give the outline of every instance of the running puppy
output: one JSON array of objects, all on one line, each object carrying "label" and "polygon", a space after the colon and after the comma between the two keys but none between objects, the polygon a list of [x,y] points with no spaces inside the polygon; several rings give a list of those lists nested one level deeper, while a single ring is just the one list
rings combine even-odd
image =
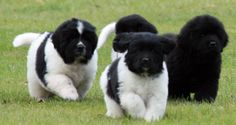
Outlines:
[{"label": "running puppy", "polygon": [[121,57],[115,60],[111,65],[107,66],[105,70],[102,74],[100,80],[100,85],[103,92],[107,110],[106,116],[115,118],[123,116],[124,112],[128,114],[135,118],[143,118],[148,121],[152,121],[161,119],[164,115],[167,103],[168,89],[168,74],[166,64],[164,61],[164,55],[168,53],[172,48],[169,48],[168,44],[173,42],[165,38],[151,33],[145,32],[140,33],[122,33],[117,35],[114,41],[116,44],[123,43],[119,46],[124,50],[128,51]]},{"label": "running puppy", "polygon": [[16,36],[13,42],[14,48],[23,45],[31,45],[28,52],[27,70],[28,86],[30,96],[39,100],[45,99],[52,95],[57,95],[64,99],[71,100],[76,100],[84,98],[86,94],[90,88],[95,77],[97,69],[97,52],[96,48],[97,44],[97,36],[95,32],[95,27],[88,22],[80,19],[73,18],[70,20],[68,20],[63,23],[53,32],[46,32],[41,34],[37,33],[26,33]]}]

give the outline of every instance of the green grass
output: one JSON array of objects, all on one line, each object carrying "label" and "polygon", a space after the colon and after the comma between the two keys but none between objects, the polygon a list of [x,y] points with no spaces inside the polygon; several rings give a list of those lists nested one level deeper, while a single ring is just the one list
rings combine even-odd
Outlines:
[{"label": "green grass", "polygon": [[[214,124],[223,125],[236,124],[236,70],[235,71],[236,63],[236,34],[236,1],[234,0],[175,0],[145,0],[141,1],[137,0],[79,0],[77,1],[67,0],[0,0],[0,125],[11,124],[29,125],[34,124],[55,124],[59,125],[86,124],[154,124],[165,125],[165,124],[188,125],[196,124],[205,125]],[[27,90],[26,67],[26,58],[28,47],[13,48],[11,43],[14,37],[18,34],[32,31],[37,32],[52,31],[63,21],[72,17],[77,17],[88,20],[97,27],[98,34],[103,26],[124,16],[133,13],[137,13],[142,15],[151,22],[156,25],[160,33],[171,32],[178,33],[180,28],[184,25],[186,21],[197,15],[204,14],[210,14],[219,18],[224,24],[230,38],[229,44],[223,53],[223,58],[222,71],[221,75],[219,93],[215,103],[211,104],[204,103],[200,104],[192,102],[178,101],[169,101],[168,104],[165,117],[159,122],[148,123],[143,120],[134,119],[127,117],[116,119],[107,118],[105,115],[106,112],[102,93],[99,86],[99,77],[105,66],[110,63],[110,57],[111,39],[103,48],[99,50],[99,67],[96,79],[93,86],[85,100],[78,102],[74,102],[66,101],[56,97],[43,103],[39,103],[35,100],[30,98]]]}]

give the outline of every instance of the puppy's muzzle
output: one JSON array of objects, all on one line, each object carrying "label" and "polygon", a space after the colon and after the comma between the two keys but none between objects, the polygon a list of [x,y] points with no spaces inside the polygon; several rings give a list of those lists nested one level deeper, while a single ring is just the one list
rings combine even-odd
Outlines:
[{"label": "puppy's muzzle", "polygon": [[145,57],[141,59],[141,64],[144,69],[149,69],[151,61],[153,61],[149,58]]},{"label": "puppy's muzzle", "polygon": [[77,48],[75,50],[75,55],[79,56],[85,54],[86,49],[85,45],[81,44],[77,45]]}]

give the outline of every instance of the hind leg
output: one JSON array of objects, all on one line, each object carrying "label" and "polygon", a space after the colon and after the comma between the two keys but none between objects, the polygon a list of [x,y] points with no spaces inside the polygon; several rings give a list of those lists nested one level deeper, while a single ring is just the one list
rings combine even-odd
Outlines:
[{"label": "hind leg", "polygon": [[113,118],[118,118],[123,116],[123,110],[122,110],[120,105],[112,99],[109,97],[107,96],[109,95],[105,95],[104,98],[106,104],[106,108],[107,110],[106,115]]},{"label": "hind leg", "polygon": [[105,70],[102,74],[100,78],[100,86],[102,90],[104,95],[104,99],[106,106],[107,111],[106,114],[108,117],[117,118],[121,117],[122,115],[123,117],[123,111],[121,107],[115,100],[110,97],[109,96],[107,92],[108,81],[107,74],[109,67],[108,65]]},{"label": "hind leg", "polygon": [[27,82],[29,82],[28,84],[28,88],[30,96],[38,100],[39,101],[44,100],[51,96],[53,94],[43,88],[39,83],[39,82],[36,81],[38,80],[32,80],[32,79]]},{"label": "hind leg", "polygon": [[195,94],[195,97],[196,101],[202,102],[203,101],[210,102],[214,102],[217,95],[218,87],[218,82],[214,84],[208,84],[206,83],[201,86],[199,86],[198,90]]}]

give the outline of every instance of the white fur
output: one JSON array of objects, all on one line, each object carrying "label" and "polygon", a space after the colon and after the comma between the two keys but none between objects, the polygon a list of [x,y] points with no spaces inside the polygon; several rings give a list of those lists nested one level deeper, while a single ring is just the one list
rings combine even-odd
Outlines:
[{"label": "white fur", "polygon": [[106,41],[110,34],[115,31],[116,22],[113,22],[107,25],[102,29],[100,34],[98,38],[98,42],[97,47],[98,49],[102,47],[102,46]]},{"label": "white fur", "polygon": [[[105,42],[106,42],[108,38],[111,34],[111,33],[115,32],[116,24],[116,22],[113,22],[107,25],[102,29],[100,34],[98,38],[98,45],[97,47],[98,49],[102,47]],[[110,50],[112,51],[111,54],[111,60],[113,61],[117,59],[118,58],[119,58],[125,54],[123,53],[119,53],[114,51],[114,49]]]},{"label": "white fur", "polygon": [[23,34],[17,35],[13,41],[13,46],[16,47],[23,45],[30,45],[32,41],[33,41],[39,37],[41,35],[38,33],[25,33]]},{"label": "white fur", "polygon": [[48,33],[46,32],[33,41],[29,49],[28,54],[27,70],[28,86],[29,92],[31,97],[33,97],[37,99],[44,99],[48,97],[53,94],[55,94],[63,98],[64,99],[73,100],[82,99],[90,88],[95,77],[97,69],[97,50],[94,51],[94,54],[90,61],[86,64],[73,64],[69,65],[65,64],[54,47],[53,43],[51,42],[51,38],[49,38],[46,44],[45,49],[45,57],[47,70],[47,74],[45,75],[45,79],[47,83],[47,86],[44,85],[38,77],[38,76],[35,69],[36,69],[36,54],[39,47],[47,35]]},{"label": "white fur", "polygon": [[118,64],[118,74],[119,88],[118,88],[120,100],[120,105],[117,103],[107,95],[107,85],[108,81],[107,74],[109,69],[108,65],[105,70],[102,74],[100,80],[100,85],[103,92],[106,105],[107,111],[106,115],[114,118],[118,117],[122,117],[123,113],[122,109],[130,115],[135,118],[143,118],[147,121],[152,121],[161,119],[164,115],[167,103],[168,89],[168,74],[165,61],[164,63],[163,61],[163,70],[161,74],[157,77],[156,78],[148,77],[142,77],[135,74],[129,70],[124,61],[124,56],[122,56],[122,57]]},{"label": "white fur", "polygon": [[77,29],[80,34],[84,33],[83,32],[84,27],[82,23],[80,22],[78,22],[78,24]]},{"label": "white fur", "polygon": [[123,53],[115,52],[113,48],[111,54],[111,58],[112,62],[119,58],[123,56],[127,53],[127,51]]}]

